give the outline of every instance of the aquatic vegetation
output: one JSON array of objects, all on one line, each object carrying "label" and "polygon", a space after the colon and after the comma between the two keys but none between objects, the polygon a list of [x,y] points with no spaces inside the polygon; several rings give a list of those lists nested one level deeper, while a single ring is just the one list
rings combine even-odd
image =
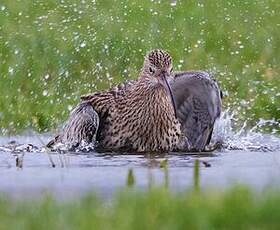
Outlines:
[{"label": "aquatic vegetation", "polygon": [[[127,79],[135,79],[142,64],[142,58],[148,50],[155,48],[167,49],[174,58],[174,70],[201,69],[211,71],[221,84],[225,94],[224,105],[237,112],[239,121],[247,120],[252,127],[259,118],[280,120],[280,80],[279,76],[280,22],[279,16],[280,2],[271,0],[252,1],[216,0],[204,2],[191,1],[148,1],[109,0],[99,1],[83,0],[57,1],[25,0],[15,3],[9,0],[3,0],[0,4],[0,83],[1,87],[0,110],[0,133],[4,134],[15,133],[30,128],[40,131],[46,131],[58,126],[67,117],[69,112],[79,100],[79,95],[107,88],[111,85]],[[273,125],[273,128],[279,131],[279,125]]]},{"label": "aquatic vegetation", "polygon": [[73,201],[58,202],[47,196],[44,200],[30,201],[12,201],[8,199],[0,198],[0,229],[6,229],[8,225],[10,229],[122,229],[279,229],[280,225],[279,221],[280,215],[280,197],[277,191],[264,192],[260,194],[256,194],[249,190],[241,186],[236,186],[224,192],[220,191],[214,191],[188,192],[176,194],[168,192],[165,188],[154,188],[145,192],[138,192],[128,189],[117,194],[110,200],[104,201],[91,194],[81,199]]}]

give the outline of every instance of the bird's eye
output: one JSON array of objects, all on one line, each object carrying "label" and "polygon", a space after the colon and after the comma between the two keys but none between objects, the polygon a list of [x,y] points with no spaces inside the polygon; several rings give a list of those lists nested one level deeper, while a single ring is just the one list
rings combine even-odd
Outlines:
[{"label": "bird's eye", "polygon": [[153,75],[154,71],[150,66],[149,70],[151,74],[152,73]]}]

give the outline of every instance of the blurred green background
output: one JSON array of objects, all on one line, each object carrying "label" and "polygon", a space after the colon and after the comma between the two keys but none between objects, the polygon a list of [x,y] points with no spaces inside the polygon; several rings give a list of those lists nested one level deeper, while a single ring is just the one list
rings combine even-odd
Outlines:
[{"label": "blurred green background", "polygon": [[67,200],[67,202],[59,202],[49,197],[42,199],[30,201],[26,200],[15,201],[0,198],[0,229],[18,230],[47,230],[51,229],[84,230],[92,229],[117,230],[141,230],[145,229],[154,230],[184,230],[188,229],[199,230],[219,229],[246,230],[250,229],[265,230],[279,230],[280,225],[279,221],[280,215],[280,201],[279,190],[273,192],[269,191],[259,194],[255,194],[250,190],[239,186],[228,189],[224,192],[216,190],[214,191],[208,190],[202,193],[195,193],[190,191],[177,194],[171,193],[163,189],[152,189],[146,192],[126,190],[114,196],[111,202],[103,200],[92,194],[78,200]]},{"label": "blurred green background", "polygon": [[224,101],[224,107],[236,111],[240,119],[248,119],[252,124],[260,118],[280,120],[280,63],[280,0],[243,1],[235,0],[226,1],[222,0],[197,1],[193,0],[183,1],[172,1],[84,0],[80,1],[76,0],[23,0],[19,1],[3,0],[0,3],[0,125],[2,134],[16,133],[29,128],[42,132],[51,130],[66,119],[72,107],[79,102],[79,95],[107,88],[111,85],[129,79],[135,79],[143,62],[143,57],[149,49],[160,48],[168,50],[173,57],[175,70],[201,69],[209,71],[215,75],[227,97]]}]

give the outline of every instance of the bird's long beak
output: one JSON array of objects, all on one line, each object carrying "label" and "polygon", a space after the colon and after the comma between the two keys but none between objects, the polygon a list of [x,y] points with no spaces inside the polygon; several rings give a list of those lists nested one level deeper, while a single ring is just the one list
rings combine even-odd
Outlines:
[{"label": "bird's long beak", "polygon": [[166,72],[162,72],[160,78],[161,82],[165,89],[171,100],[172,105],[174,110],[175,117],[177,118],[176,107],[175,101],[170,85],[167,80],[166,75],[167,75]]}]

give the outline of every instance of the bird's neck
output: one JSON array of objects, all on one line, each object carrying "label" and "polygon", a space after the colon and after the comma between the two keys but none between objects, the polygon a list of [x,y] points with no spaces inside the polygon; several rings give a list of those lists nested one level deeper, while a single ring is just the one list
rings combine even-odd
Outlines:
[{"label": "bird's neck", "polygon": [[144,107],[149,113],[157,113],[163,111],[164,113],[168,113],[171,116],[175,116],[174,110],[170,101],[170,99],[164,87],[155,79],[155,81],[149,77],[143,76],[139,78],[134,90],[135,98],[135,100],[139,100],[139,102],[141,101],[140,105]]}]

